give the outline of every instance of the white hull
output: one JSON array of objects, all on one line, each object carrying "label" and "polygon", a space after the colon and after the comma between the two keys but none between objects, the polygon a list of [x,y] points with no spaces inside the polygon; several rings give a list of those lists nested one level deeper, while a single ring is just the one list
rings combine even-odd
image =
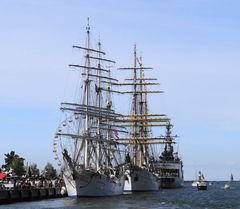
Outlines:
[{"label": "white hull", "polygon": [[230,184],[225,184],[224,187],[224,189],[230,189],[231,188]]},{"label": "white hull", "polygon": [[192,186],[195,187],[197,187],[199,183],[198,181],[194,181],[193,183],[192,181]]},{"label": "white hull", "polygon": [[80,196],[89,197],[93,197],[114,196],[123,194],[124,182],[124,175],[118,172],[122,171],[115,171],[111,169],[100,170],[99,172],[89,169],[80,168],[76,170],[73,165],[70,157],[65,153],[65,158],[69,165],[67,170],[65,169],[64,173],[66,188],[67,186],[68,196],[75,196],[82,197]]},{"label": "white hull", "polygon": [[157,177],[152,173],[145,169],[137,167],[133,167],[135,168],[127,169],[126,174],[126,176],[124,188],[124,192],[131,192],[150,191],[155,191],[159,190],[159,181]]},{"label": "white hull", "polygon": [[76,185],[76,184],[72,176],[72,175],[71,171],[66,169],[65,171],[64,169],[63,176],[64,180],[67,191],[69,197],[73,197],[77,196]]},{"label": "white hull", "polygon": [[76,172],[76,180],[75,178],[77,196],[79,197],[83,196],[88,197],[93,197],[110,196],[114,196],[123,194],[124,180],[124,176],[121,177],[123,178],[117,179],[115,178],[111,179],[107,176],[103,174],[101,174],[87,170],[83,170],[80,172]]}]

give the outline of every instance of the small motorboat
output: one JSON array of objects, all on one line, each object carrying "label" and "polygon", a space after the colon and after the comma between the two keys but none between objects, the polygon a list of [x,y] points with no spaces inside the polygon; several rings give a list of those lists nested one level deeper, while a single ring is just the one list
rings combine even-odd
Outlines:
[{"label": "small motorboat", "polygon": [[199,170],[198,178],[198,182],[197,186],[198,190],[207,190],[207,184],[204,177],[203,173],[200,171]]},{"label": "small motorboat", "polygon": [[207,183],[204,181],[203,181],[199,182],[199,184],[197,186],[198,190],[207,190]]}]

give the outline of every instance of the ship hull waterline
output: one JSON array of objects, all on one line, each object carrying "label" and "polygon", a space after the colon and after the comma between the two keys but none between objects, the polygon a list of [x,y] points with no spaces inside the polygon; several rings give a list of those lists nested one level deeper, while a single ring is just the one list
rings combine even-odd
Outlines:
[{"label": "ship hull waterline", "polygon": [[77,197],[76,183],[75,182],[72,175],[71,171],[69,169],[65,169],[63,173],[63,177],[67,191],[68,195],[68,197]]},{"label": "ship hull waterline", "polygon": [[125,193],[132,192],[141,192],[154,191],[158,191],[160,186],[158,178],[152,173],[146,169],[138,168],[128,169],[126,172],[126,174],[124,186],[124,191]]},{"label": "ship hull waterline", "polygon": [[124,176],[123,176],[119,179],[114,180],[105,175],[100,173],[87,170],[84,170],[80,172],[79,171],[75,171],[75,173],[72,178],[68,178],[68,180],[64,182],[66,183],[67,191],[71,191],[70,195],[68,192],[68,197],[101,197],[123,195],[124,181]]},{"label": "ship hull waterline", "polygon": [[160,179],[160,188],[168,189],[181,188],[182,188],[184,183],[183,178],[174,177],[170,177],[164,178],[165,177],[161,178]]}]

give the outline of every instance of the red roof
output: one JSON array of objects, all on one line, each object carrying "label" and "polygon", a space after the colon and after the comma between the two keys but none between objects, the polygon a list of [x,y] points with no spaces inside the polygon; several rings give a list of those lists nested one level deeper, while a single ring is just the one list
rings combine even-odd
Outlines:
[{"label": "red roof", "polygon": [[6,173],[0,173],[0,180],[4,179],[7,175]]}]

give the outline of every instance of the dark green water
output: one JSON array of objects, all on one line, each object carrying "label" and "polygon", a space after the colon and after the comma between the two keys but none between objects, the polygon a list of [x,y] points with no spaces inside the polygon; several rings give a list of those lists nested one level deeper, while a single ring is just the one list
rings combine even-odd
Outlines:
[{"label": "dark green water", "polygon": [[224,182],[217,182],[210,186],[208,186],[208,191],[198,191],[197,188],[193,187],[189,184],[185,184],[185,188],[179,189],[161,190],[157,192],[139,193],[123,195],[122,196],[107,198],[82,198],[74,199],[68,198],[52,199],[33,202],[25,202],[0,206],[0,209],[45,209],[50,208],[73,209],[89,209],[96,208],[100,209],[104,208],[109,209],[111,208],[116,209],[125,209],[123,208],[132,209],[240,209],[240,182],[234,182],[231,189],[227,190],[223,190]]}]

